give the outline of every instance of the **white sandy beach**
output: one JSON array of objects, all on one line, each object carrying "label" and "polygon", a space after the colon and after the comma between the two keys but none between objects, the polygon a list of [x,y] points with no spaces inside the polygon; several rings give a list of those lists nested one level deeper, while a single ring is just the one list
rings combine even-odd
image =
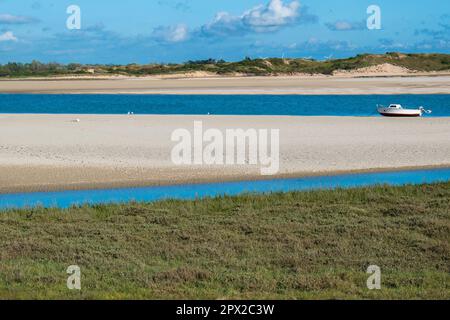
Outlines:
[{"label": "white sandy beach", "polygon": [[215,76],[188,78],[151,77],[133,78],[115,77],[86,79],[72,78],[54,79],[0,80],[0,93],[46,93],[50,94],[65,93],[92,94],[98,93],[107,94],[315,94],[319,95],[324,94],[450,94],[450,75],[437,73],[420,74],[370,73],[354,73],[349,75],[327,76],[320,75],[312,76],[304,76],[224,77]]},{"label": "white sandy beach", "polygon": [[[280,170],[278,176],[295,176],[352,171],[434,166],[450,166],[450,118],[409,118],[404,119],[375,117],[300,117],[278,116],[231,116],[87,115],[4,115],[0,116],[0,192],[9,192],[165,184],[189,182],[253,179],[261,178],[258,166],[176,166],[172,163],[170,155],[172,148],[176,143],[170,140],[173,129],[184,128],[192,131],[194,120],[202,120],[205,128],[217,128],[223,131],[228,128],[266,128],[280,129]],[[81,122],[73,122],[78,117]]]}]

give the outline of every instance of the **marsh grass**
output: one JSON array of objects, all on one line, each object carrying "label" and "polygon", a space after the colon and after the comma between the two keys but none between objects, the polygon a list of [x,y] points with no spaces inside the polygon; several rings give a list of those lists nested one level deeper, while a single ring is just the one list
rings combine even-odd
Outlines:
[{"label": "marsh grass", "polygon": [[[316,299],[365,298],[372,299],[450,299],[450,183],[415,186],[394,187],[382,186],[342,190],[281,193],[262,195],[247,195],[190,201],[170,200],[152,203],[137,203],[75,207],[63,210],[38,208],[25,210],[12,210],[0,213],[0,298],[63,299],[173,299],[182,298],[229,299],[233,298]],[[82,273],[82,291],[72,291],[66,287],[68,265],[79,265]],[[382,290],[368,290],[366,268],[372,264],[380,266],[382,271]]]}]

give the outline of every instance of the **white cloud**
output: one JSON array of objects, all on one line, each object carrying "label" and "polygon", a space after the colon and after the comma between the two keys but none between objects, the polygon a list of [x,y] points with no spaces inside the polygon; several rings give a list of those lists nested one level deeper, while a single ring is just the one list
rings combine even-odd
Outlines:
[{"label": "white cloud", "polygon": [[9,41],[16,41],[18,40],[13,34],[11,31],[8,31],[2,34],[0,34],[0,42]]},{"label": "white cloud", "polygon": [[7,14],[0,14],[0,24],[24,24],[31,23],[39,21],[38,20],[34,18],[25,16],[18,16]]},{"label": "white cloud", "polygon": [[173,26],[161,26],[153,30],[152,38],[158,41],[172,43],[182,42],[194,37],[214,37],[237,36],[252,32],[260,33],[277,31],[283,27],[296,24],[307,23],[312,23],[317,21],[317,16],[308,13],[307,7],[301,7],[299,1],[295,0],[285,4],[282,0],[270,0],[267,4],[256,6],[240,15],[233,15],[227,12],[218,12],[210,23],[205,24],[194,30],[190,31],[187,26],[180,24]]},{"label": "white cloud", "polygon": [[240,33],[243,28],[241,17],[233,16],[227,12],[218,12],[214,18],[213,21],[207,24],[203,25],[200,29],[201,34],[206,35],[212,35],[223,36],[229,34],[236,34]]},{"label": "white cloud", "polygon": [[345,31],[364,30],[366,27],[366,23],[363,21],[354,22],[342,20],[331,23],[327,23],[325,24],[328,28],[329,29],[333,31]]},{"label": "white cloud", "polygon": [[189,30],[187,26],[183,24],[179,24],[175,26],[165,27],[162,26],[154,29],[152,34],[153,38],[159,41],[165,42],[169,42],[173,43],[180,42],[187,40],[189,37]]},{"label": "white cloud", "polygon": [[306,8],[301,9],[299,1],[295,0],[285,5],[282,0],[271,0],[265,5],[259,5],[249,10],[245,11],[242,15],[236,16],[232,15],[227,12],[221,12],[217,13],[213,21],[208,24],[203,25],[200,29],[200,34],[208,36],[240,35],[249,32],[271,32],[276,31],[285,26],[303,23],[313,22],[317,21],[317,17],[308,13]]},{"label": "white cloud", "polygon": [[289,24],[295,21],[299,16],[300,3],[297,1],[293,1],[285,6],[282,0],[271,0],[267,6],[260,5],[244,13],[241,18],[245,24],[250,26],[254,28],[270,28],[277,27]]}]

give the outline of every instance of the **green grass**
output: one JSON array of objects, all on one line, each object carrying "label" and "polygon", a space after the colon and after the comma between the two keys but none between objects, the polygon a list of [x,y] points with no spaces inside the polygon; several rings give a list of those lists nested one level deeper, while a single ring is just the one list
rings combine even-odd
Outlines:
[{"label": "green grass", "polygon": [[[45,209],[13,210],[0,213],[0,298],[63,299],[162,299],[166,298],[247,299],[342,299],[450,299],[450,183],[394,187],[383,186],[343,190],[300,192],[264,195],[248,195],[191,201],[165,201],[154,203],[134,203],[119,205],[103,205],[65,209]],[[82,274],[82,291],[73,291],[66,289],[67,267],[74,264],[80,266]],[[366,286],[366,268],[372,264],[380,266],[382,273],[382,290],[368,290]]]},{"label": "green grass", "polygon": [[0,78],[15,77],[41,77],[71,75],[90,75],[92,71],[100,75],[116,75],[139,76],[152,75],[179,74],[188,72],[203,71],[221,75],[240,73],[246,75],[282,75],[299,73],[316,74],[331,74],[337,70],[351,70],[388,63],[417,71],[450,71],[450,54],[405,54],[392,52],[384,54],[361,54],[350,58],[319,61],[309,59],[293,58],[283,59],[279,58],[257,59],[247,58],[241,61],[233,62],[212,59],[186,62],[181,64],[152,64],[140,65],[136,64],[122,65],[89,65],[73,64],[63,65],[56,63],[45,64],[35,61],[26,64],[18,63],[10,63],[0,66]]}]

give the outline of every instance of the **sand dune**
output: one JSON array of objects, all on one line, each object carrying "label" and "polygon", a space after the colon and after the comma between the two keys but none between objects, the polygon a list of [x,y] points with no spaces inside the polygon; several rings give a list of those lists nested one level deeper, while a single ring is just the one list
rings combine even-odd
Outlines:
[{"label": "sand dune", "polygon": [[385,64],[376,65],[368,67],[361,68],[353,70],[338,70],[332,73],[336,76],[347,76],[345,75],[354,76],[373,76],[371,77],[378,76],[384,76],[382,75],[391,76],[397,76],[410,75],[418,72],[417,71],[413,71],[406,68],[394,65],[387,63],[383,63]]},{"label": "sand dune", "polygon": [[[170,153],[175,143],[170,140],[173,130],[179,128],[192,129],[194,120],[201,120],[206,128],[266,128],[280,129],[280,170],[278,176],[294,176],[356,170],[373,170],[406,167],[441,166],[450,165],[450,118],[424,118],[404,119],[348,117],[226,116],[169,116],[146,115],[139,116],[105,115],[0,115],[0,192],[49,190],[120,186],[129,186],[243,179],[261,179],[259,166],[175,166],[171,160]],[[81,122],[73,122],[78,117]]]}]

